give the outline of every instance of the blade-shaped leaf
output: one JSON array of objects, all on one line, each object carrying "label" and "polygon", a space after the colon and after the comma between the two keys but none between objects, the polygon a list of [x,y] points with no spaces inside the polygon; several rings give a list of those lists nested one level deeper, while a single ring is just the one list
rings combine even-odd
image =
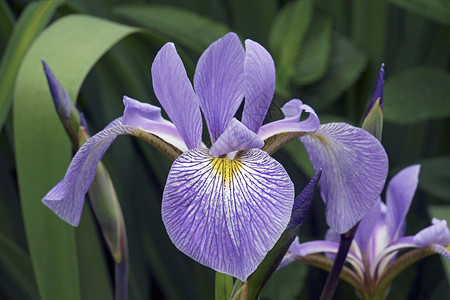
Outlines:
[{"label": "blade-shaped leaf", "polygon": [[15,26],[1,61],[0,70],[0,101],[0,131],[2,127],[10,108],[12,99],[15,80],[23,59],[32,43],[50,19],[56,9],[63,1],[57,0],[55,1],[41,1],[32,3],[27,6]]},{"label": "blade-shaped leaf", "polygon": [[387,121],[400,124],[407,124],[434,119],[450,117],[450,74],[441,69],[428,67],[415,67],[390,76],[386,82],[385,87],[385,91],[384,116]]},{"label": "blade-shaped leaf", "polygon": [[277,15],[272,26],[269,38],[270,49],[275,61],[277,68],[277,82],[282,86],[282,90],[287,88],[290,79],[294,73],[294,63],[299,56],[301,47],[309,27],[313,13],[313,1],[309,0],[296,0],[298,1],[287,3]]},{"label": "blade-shaped leaf", "polygon": [[448,201],[450,201],[450,157],[436,157],[424,160],[420,162],[421,166],[422,166],[420,174],[419,186],[428,193],[432,195]]},{"label": "blade-shaped leaf", "polygon": [[188,11],[182,9],[159,5],[132,4],[128,5],[119,6],[114,9],[114,13],[118,16],[137,25],[150,29],[153,32],[160,34],[196,51],[200,53],[206,49],[210,44],[230,31],[226,26],[209,19]]},{"label": "blade-shaped leaf", "polygon": [[332,20],[328,15],[320,10],[316,10],[315,14],[305,39],[298,59],[295,64],[295,74],[293,79],[296,84],[303,85],[310,84],[322,78],[326,73],[329,62],[332,43]]},{"label": "blade-shaped leaf", "polygon": [[45,58],[62,84],[67,90],[72,99],[75,99],[82,82],[86,75],[98,59],[112,46],[126,36],[138,29],[87,16],[73,15],[59,20],[42,33],[29,50],[19,71],[15,89],[14,108],[14,120],[16,159],[22,207],[31,259],[34,267],[40,293],[43,299],[80,299],[78,271],[74,230],[58,218],[41,203],[40,199],[62,178],[70,158],[70,146],[69,141],[56,114],[41,66],[41,58]]},{"label": "blade-shaped leaf", "polygon": [[304,87],[300,94],[301,99],[316,109],[325,107],[337,100],[342,93],[354,84],[361,74],[367,63],[367,57],[346,38],[336,32],[335,31],[330,57],[331,57],[329,66],[326,74],[322,79],[315,83]]},{"label": "blade-shaped leaf", "polygon": [[3,267],[2,268],[14,281],[23,293],[32,299],[38,299],[38,293],[33,273],[33,269],[29,258],[26,254],[25,251],[18,246],[12,241],[2,234],[0,234],[0,263]]},{"label": "blade-shaped leaf", "polygon": [[445,24],[450,25],[450,1],[434,0],[388,0],[388,2],[392,3],[410,11],[414,13],[422,16],[427,17],[437,22]]}]

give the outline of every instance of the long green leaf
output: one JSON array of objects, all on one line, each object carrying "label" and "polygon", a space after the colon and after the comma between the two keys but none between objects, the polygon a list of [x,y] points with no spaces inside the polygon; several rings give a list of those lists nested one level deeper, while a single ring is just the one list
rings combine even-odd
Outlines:
[{"label": "long green leaf", "polygon": [[0,233],[0,265],[4,266],[3,270],[12,278],[21,291],[31,299],[38,299],[38,293],[33,274],[32,266],[29,258],[23,249],[22,249],[4,235]]},{"label": "long green leaf", "polygon": [[119,6],[114,9],[114,13],[118,16],[137,25],[144,27],[154,32],[174,40],[183,45],[200,53],[206,49],[210,44],[223,35],[230,31],[226,26],[212,20],[182,9],[159,5],[136,5],[127,5]]},{"label": "long green leaf", "polygon": [[322,79],[315,83],[304,87],[300,94],[301,99],[316,109],[323,108],[331,104],[338,99],[340,95],[354,84],[361,74],[367,63],[367,57],[347,39],[335,32],[333,39],[333,42],[330,57],[330,63],[326,74]]},{"label": "long green leaf", "polygon": [[43,1],[32,3],[25,8],[15,27],[1,61],[0,70],[0,131],[2,127],[10,108],[12,99],[15,80],[21,64],[30,46],[46,24],[47,24],[56,9],[64,0],[56,0],[54,1]]},{"label": "long green leaf", "polygon": [[80,299],[78,271],[75,238],[73,229],[55,216],[40,200],[63,176],[70,159],[70,143],[56,114],[41,65],[41,58],[45,58],[62,84],[67,90],[72,99],[76,99],[80,87],[86,75],[99,58],[111,47],[126,36],[139,30],[135,28],[121,25],[93,17],[78,15],[72,15],[59,20],[42,33],[29,50],[19,72],[15,89],[14,108],[14,124],[16,157],[22,207],[30,253],[42,299]]},{"label": "long green leaf", "polygon": [[438,197],[444,200],[450,201],[450,157],[449,156],[445,157],[437,157],[426,159],[420,162],[421,166],[420,178],[419,183],[420,187],[428,193],[436,197]]},{"label": "long green leaf", "polygon": [[329,63],[332,43],[332,20],[328,15],[321,11],[317,10],[312,21],[310,28],[306,36],[298,59],[295,64],[295,74],[292,78],[296,84],[303,85],[310,84],[322,78],[325,74]]},{"label": "long green leaf", "polygon": [[402,124],[407,124],[434,119],[450,117],[450,74],[440,69],[428,67],[417,67],[403,71],[388,78],[385,85],[385,95],[384,116],[386,121]]},{"label": "long green leaf", "polygon": [[269,42],[271,52],[274,57],[277,68],[277,85],[280,85],[280,90],[287,90],[289,81],[294,74],[294,63],[299,56],[301,47],[309,27],[313,13],[313,1],[309,0],[297,0],[297,1],[286,4],[277,15],[272,26],[270,33],[270,38]]},{"label": "long green leaf", "polygon": [[422,16],[427,17],[437,22],[445,24],[450,25],[450,1],[442,0],[387,0],[390,2],[414,13]]}]

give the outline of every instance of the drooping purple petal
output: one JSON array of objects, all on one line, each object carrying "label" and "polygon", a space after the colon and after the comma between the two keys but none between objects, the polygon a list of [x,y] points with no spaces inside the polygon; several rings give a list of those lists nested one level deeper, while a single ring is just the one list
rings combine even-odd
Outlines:
[{"label": "drooping purple petal", "polygon": [[197,148],[201,146],[202,120],[198,99],[187,76],[185,69],[173,43],[167,43],[161,49],[156,56],[151,69],[154,91],[156,96],[171,120],[175,125],[180,135],[189,149]]},{"label": "drooping purple petal", "polygon": [[121,134],[131,134],[133,129],[131,126],[123,126],[121,118],[111,122],[106,128],[95,135],[82,145],[72,160],[66,173],[64,178],[51,190],[43,197],[42,202],[52,210],[56,214],[65,221],[74,226],[78,226],[81,215],[84,202],[84,197],[88,190],[94,178],[96,168],[99,161],[116,137]]},{"label": "drooping purple petal", "polygon": [[176,147],[184,152],[188,150],[188,148],[183,140],[174,124],[162,118],[160,108],[146,103],[142,103],[126,96],[124,96],[123,101],[125,108],[123,118],[123,125],[128,125],[140,128],[150,133],[154,134],[160,138]]},{"label": "drooping purple petal", "polygon": [[[280,133],[287,132],[303,132],[307,133],[315,130],[319,127],[320,123],[319,119],[317,115],[312,108],[307,105],[304,105],[301,101],[297,99],[293,99],[286,103],[282,108],[282,112],[284,113],[285,117],[284,119],[276,121],[263,125],[258,132],[258,135],[264,140],[270,137]],[[307,120],[300,121],[300,118],[303,111],[309,113]]]},{"label": "drooping purple petal", "polygon": [[443,246],[450,246],[450,232],[447,226],[446,220],[440,220],[433,217],[432,225],[422,230],[414,236],[414,242],[417,247],[424,247],[433,244],[437,244]]},{"label": "drooping purple petal", "polygon": [[272,100],[275,88],[275,66],[272,58],[265,48],[259,44],[251,40],[245,40],[246,52],[244,65],[245,83],[245,102],[242,117],[242,123],[246,125],[249,129],[256,133],[258,133],[269,108]]},{"label": "drooping purple petal", "polygon": [[341,234],[346,232],[350,229],[373,207],[383,188],[388,170],[388,162],[386,152],[378,140],[365,130],[343,123],[329,123],[320,126],[314,133],[299,138],[304,144],[310,159],[315,169],[323,168],[321,183],[321,194],[326,206],[326,220],[331,229]]},{"label": "drooping purple petal", "polygon": [[217,157],[221,155],[229,153],[233,151],[240,150],[247,150],[253,148],[260,148],[264,145],[264,141],[251,131],[244,125],[236,119],[234,117],[230,122],[228,126],[212,146],[209,151],[210,155]]},{"label": "drooping purple petal", "polygon": [[199,59],[196,69],[194,79],[194,87],[200,101],[200,105],[205,117],[211,138],[213,144],[223,132],[241,104],[245,92],[244,79],[244,63],[245,53],[241,43],[238,37],[235,33],[229,33],[209,46]]},{"label": "drooping purple petal", "polygon": [[405,220],[415,193],[418,183],[419,178],[420,165],[413,165],[402,170],[392,178],[388,185],[386,192],[386,203],[387,207],[386,220],[386,224],[388,228],[388,233],[391,241],[403,236],[406,224]]},{"label": "drooping purple petal", "polygon": [[286,227],[290,217],[294,198],[293,184],[283,167],[266,153],[258,149],[249,150],[237,159],[211,157],[206,149],[193,149],[182,154],[172,165],[164,191],[162,205],[162,218],[169,236],[178,249],[195,260],[220,272],[229,274],[244,281],[256,268],[276,242]]}]

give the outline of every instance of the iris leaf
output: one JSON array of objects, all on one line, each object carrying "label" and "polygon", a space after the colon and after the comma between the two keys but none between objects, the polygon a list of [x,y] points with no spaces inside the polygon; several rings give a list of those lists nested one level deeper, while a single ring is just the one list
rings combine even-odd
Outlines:
[{"label": "iris leaf", "polygon": [[2,271],[8,274],[11,279],[13,279],[16,284],[25,295],[32,299],[38,299],[38,292],[33,274],[33,269],[29,258],[24,250],[22,249],[7,237],[0,233],[0,263]]},{"label": "iris leaf", "polygon": [[14,108],[14,123],[17,170],[21,196],[21,202],[31,259],[35,272],[40,294],[43,299],[80,299],[80,288],[74,230],[57,217],[41,203],[40,199],[62,178],[70,158],[70,143],[56,114],[41,64],[41,58],[45,58],[62,84],[67,90],[72,99],[75,99],[83,80],[96,61],[112,46],[126,36],[139,30],[135,28],[121,25],[89,16],[73,15],[58,20],[42,33],[29,50],[19,71],[15,89]]},{"label": "iris leaf", "polygon": [[293,79],[296,84],[303,85],[310,84],[320,79],[325,75],[330,59],[330,55],[332,43],[332,21],[330,17],[320,10],[316,10],[309,30],[306,36],[298,59],[295,64],[295,74]]},{"label": "iris leaf", "polygon": [[401,124],[409,124],[434,119],[450,117],[450,74],[440,69],[429,67],[414,67],[390,76],[386,81],[384,93],[385,93],[384,116],[386,121]]},{"label": "iris leaf", "polygon": [[345,37],[335,32],[333,37],[332,48],[330,56],[331,57],[327,72],[322,79],[315,83],[304,87],[300,94],[300,98],[304,100],[306,104],[313,106],[315,110],[328,106],[337,100],[343,92],[353,85],[362,73],[367,63],[367,57]]},{"label": "iris leaf", "polygon": [[411,12],[431,19],[437,22],[445,24],[450,25],[450,1],[434,0],[388,0],[388,2],[392,3],[405,9]]},{"label": "iris leaf", "polygon": [[422,166],[420,174],[419,186],[428,193],[436,197],[438,197],[447,201],[450,201],[450,172],[449,174],[450,166],[450,157],[448,156],[446,157],[439,157],[431,158],[421,161],[420,163]]},{"label": "iris leaf", "polygon": [[0,97],[0,131],[2,127],[10,108],[12,99],[15,80],[23,59],[27,52],[30,46],[43,28],[48,22],[57,8],[64,1],[60,0],[53,1],[40,1],[29,4],[21,15],[15,26],[4,53],[0,65]]},{"label": "iris leaf", "polygon": [[118,16],[137,25],[141,26],[150,30],[167,38],[175,40],[176,42],[200,53],[204,51],[210,44],[230,31],[226,26],[207,18],[185,10],[161,5],[132,4],[119,6],[114,9],[114,13]]}]

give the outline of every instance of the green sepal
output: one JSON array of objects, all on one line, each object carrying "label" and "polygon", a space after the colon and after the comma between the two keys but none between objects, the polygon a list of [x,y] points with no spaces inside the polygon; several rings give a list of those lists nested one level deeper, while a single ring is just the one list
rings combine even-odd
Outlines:
[{"label": "green sepal", "polygon": [[365,130],[372,134],[374,136],[375,136],[380,142],[382,137],[383,119],[383,110],[380,103],[381,99],[382,98],[378,98],[366,116],[361,127]]}]

